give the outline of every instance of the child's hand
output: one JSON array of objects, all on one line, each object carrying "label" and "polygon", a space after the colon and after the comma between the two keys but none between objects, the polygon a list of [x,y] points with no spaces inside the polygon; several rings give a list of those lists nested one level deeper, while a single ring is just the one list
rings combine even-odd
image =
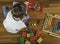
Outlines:
[{"label": "child's hand", "polygon": [[27,0],[26,2],[23,2],[27,5],[26,6],[30,4]]},{"label": "child's hand", "polygon": [[20,29],[16,29],[16,31],[21,31],[27,29],[27,26],[26,28]]},{"label": "child's hand", "polygon": [[21,29],[16,29],[16,31],[21,31]]}]

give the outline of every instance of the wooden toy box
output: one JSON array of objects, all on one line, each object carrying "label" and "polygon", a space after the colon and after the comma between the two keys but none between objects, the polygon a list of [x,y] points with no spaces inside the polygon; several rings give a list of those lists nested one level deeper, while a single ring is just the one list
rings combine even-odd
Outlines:
[{"label": "wooden toy box", "polygon": [[59,15],[51,14],[46,14],[45,21],[44,19],[43,31],[44,31],[48,33],[50,34],[48,35],[52,35],[52,36],[60,38],[60,16]]}]

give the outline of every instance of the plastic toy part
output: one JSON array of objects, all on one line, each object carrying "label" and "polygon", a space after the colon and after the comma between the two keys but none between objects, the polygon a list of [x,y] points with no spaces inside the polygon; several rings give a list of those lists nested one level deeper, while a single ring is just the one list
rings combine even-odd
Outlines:
[{"label": "plastic toy part", "polygon": [[32,32],[32,29],[28,28],[28,32]]},{"label": "plastic toy part", "polygon": [[39,37],[40,35],[40,31],[38,30],[37,29],[36,34],[35,36]]},{"label": "plastic toy part", "polygon": [[36,26],[38,24],[35,23],[33,24],[32,25],[32,26]]},{"label": "plastic toy part", "polygon": [[27,33],[26,35],[26,32],[22,32],[22,37],[26,37]]},{"label": "plastic toy part", "polygon": [[26,41],[25,44],[32,44],[28,41]]},{"label": "plastic toy part", "polygon": [[55,25],[53,28],[52,32],[56,32],[58,29],[58,23],[56,24]]},{"label": "plastic toy part", "polygon": [[22,37],[20,37],[20,43],[23,44],[24,44],[24,38]]},{"label": "plastic toy part", "polygon": [[60,29],[60,22],[58,22],[58,29]]},{"label": "plastic toy part", "polygon": [[27,34],[27,37],[31,37],[35,35],[33,34],[35,33],[31,32]]},{"label": "plastic toy part", "polygon": [[29,34],[28,32],[27,37],[30,37],[30,33]]},{"label": "plastic toy part", "polygon": [[52,18],[51,26],[53,27],[56,21],[56,18]]},{"label": "plastic toy part", "polygon": [[30,36],[34,36],[34,33],[32,32],[30,32]]},{"label": "plastic toy part", "polygon": [[41,43],[43,40],[41,37],[36,41],[39,43]]},{"label": "plastic toy part", "polygon": [[37,39],[37,36],[34,36],[29,39],[32,41],[33,41]]},{"label": "plastic toy part", "polygon": [[38,44],[38,42],[36,41],[31,41],[31,44]]}]

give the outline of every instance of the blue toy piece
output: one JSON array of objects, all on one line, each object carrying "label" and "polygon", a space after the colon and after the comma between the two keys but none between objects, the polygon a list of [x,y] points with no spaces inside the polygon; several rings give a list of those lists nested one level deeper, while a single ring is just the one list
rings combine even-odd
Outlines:
[{"label": "blue toy piece", "polygon": [[28,28],[28,32],[32,32],[32,29]]},{"label": "blue toy piece", "polygon": [[35,2],[31,3],[34,5],[37,3]]},{"label": "blue toy piece", "polygon": [[58,29],[60,29],[60,22],[58,22]]},{"label": "blue toy piece", "polygon": [[24,41],[24,38],[22,37],[20,37],[20,43],[22,44],[26,43]]}]

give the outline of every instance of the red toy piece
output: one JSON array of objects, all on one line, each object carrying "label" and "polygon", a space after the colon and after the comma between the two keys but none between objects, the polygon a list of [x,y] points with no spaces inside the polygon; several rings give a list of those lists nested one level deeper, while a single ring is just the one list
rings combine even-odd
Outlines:
[{"label": "red toy piece", "polygon": [[26,32],[22,32],[22,37],[26,37],[27,33],[26,35]]},{"label": "red toy piece", "polygon": [[34,36],[29,39],[32,41],[33,41],[37,39],[37,36]]},{"label": "red toy piece", "polygon": [[56,18],[53,18],[51,24],[52,28],[56,22]]},{"label": "red toy piece", "polygon": [[39,37],[40,35],[40,31],[38,30],[37,29],[36,34],[35,36]]}]

